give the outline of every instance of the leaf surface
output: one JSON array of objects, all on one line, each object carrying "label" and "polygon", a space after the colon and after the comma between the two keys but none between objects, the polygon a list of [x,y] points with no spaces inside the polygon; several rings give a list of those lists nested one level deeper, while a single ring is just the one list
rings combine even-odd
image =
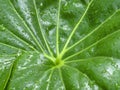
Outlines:
[{"label": "leaf surface", "polygon": [[119,90],[120,88],[120,77],[119,79],[120,71],[120,0],[104,0],[0,0],[0,90]]}]

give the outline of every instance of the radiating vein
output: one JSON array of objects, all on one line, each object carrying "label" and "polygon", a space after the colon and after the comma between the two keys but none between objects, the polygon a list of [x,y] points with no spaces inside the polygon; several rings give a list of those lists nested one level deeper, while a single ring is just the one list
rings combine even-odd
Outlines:
[{"label": "radiating vein", "polygon": [[46,90],[49,90],[50,83],[51,77],[52,79],[53,71],[55,70],[52,70],[49,76],[47,82],[48,80],[48,83],[46,87]]},{"label": "radiating vein", "polygon": [[61,68],[59,68],[59,73],[61,80],[63,84],[64,90],[66,90],[66,89],[63,78],[61,70]]},{"label": "radiating vein", "polygon": [[0,55],[0,57],[7,56],[8,57],[9,56],[13,56],[13,57],[17,55],[18,54],[12,54],[8,55],[9,54],[5,55]]},{"label": "radiating vein", "polygon": [[61,6],[60,8],[61,4],[61,0],[59,0],[58,11],[57,19],[57,23],[56,36],[56,49],[57,57],[59,54],[59,28],[60,16],[60,10]]},{"label": "radiating vein", "polygon": [[103,22],[97,27],[92,31],[84,37],[74,44],[66,49],[65,52],[66,52],[78,45],[80,43],[91,35],[96,31],[104,24],[113,17],[116,13],[120,11],[120,10],[118,10],[115,12],[110,16]]},{"label": "radiating vein", "polygon": [[[102,88],[101,85],[99,85],[98,83],[95,83],[94,81],[91,80],[91,78],[86,74],[86,72],[83,72],[77,68],[71,66],[73,66],[65,65],[66,67],[73,69],[77,72],[83,75],[83,76],[89,80],[88,82],[91,83],[91,85],[89,84],[90,86],[94,84],[97,85],[99,88]],[[96,90],[95,87],[93,87]],[[101,89],[100,90],[101,90]],[[102,90],[103,90],[103,89]]]},{"label": "radiating vein", "polygon": [[1,42],[0,43],[0,44],[8,47],[13,48],[19,50],[26,52],[28,51],[25,50],[14,46]]},{"label": "radiating vein", "polygon": [[75,56],[76,56],[85,51],[96,45],[102,41],[106,39],[114,34],[119,33],[120,31],[120,30],[118,30],[108,35],[101,39],[89,46],[78,52],[64,59],[65,61]]},{"label": "radiating vein", "polygon": [[32,49],[36,51],[36,52],[40,52],[39,51],[27,42],[22,39],[15,34],[9,30],[7,29],[9,28],[4,27],[6,30],[16,38],[28,46]]},{"label": "radiating vein", "polygon": [[[44,77],[45,74],[51,70],[53,71],[50,72],[54,71],[53,70],[53,68],[50,68],[44,71],[42,76]],[[39,81],[34,84],[36,85],[44,82],[40,82],[42,81],[42,78],[41,78],[38,80]],[[37,89],[32,89],[35,90]],[[50,74],[51,74],[51,73],[50,73]]]},{"label": "radiating vein", "polygon": [[[110,58],[115,59],[113,57],[103,56],[95,56],[97,57],[92,57],[85,59],[80,59],[68,61],[65,62],[66,64],[73,63],[77,62],[75,63],[80,62],[87,62],[89,60],[94,60],[99,58],[103,58],[106,59],[104,58],[112,59]],[[116,59],[118,59],[117,57]]]},{"label": "radiating vein", "polygon": [[39,43],[35,36],[34,35],[31,30],[23,19],[17,11],[14,6],[11,2],[10,0],[9,1],[9,2],[12,7],[17,15],[21,20],[22,22],[23,20],[23,23],[29,32],[32,36],[35,41],[43,53],[45,53],[45,52],[42,47]]},{"label": "radiating vein", "polygon": [[5,83],[4,88],[5,90],[6,88],[6,87],[9,82],[12,72],[14,65],[14,63],[13,63],[10,68],[10,72],[8,73],[8,77]]},{"label": "radiating vein", "polygon": [[86,61],[86,59],[78,59],[78,60],[66,61],[65,64],[70,63],[79,62]]},{"label": "radiating vein", "polygon": [[34,5],[37,18],[37,21],[39,25],[39,27],[41,31],[42,36],[44,40],[48,50],[52,57],[53,57],[53,53],[51,52],[50,47],[48,44],[47,39],[46,40],[45,36],[42,31],[43,30],[41,24],[39,20],[39,16],[36,4],[36,2],[37,1],[33,0]]},{"label": "radiating vein", "polygon": [[50,56],[46,54],[43,55],[54,63],[55,62],[55,58]]},{"label": "radiating vein", "polygon": [[85,11],[82,16],[78,22],[75,26],[67,40],[65,44],[61,53],[62,54],[63,54],[69,43],[73,35],[77,29],[79,25],[80,25],[86,14],[91,4],[92,4],[93,0],[91,0],[88,5]]},{"label": "radiating vein", "polygon": [[18,60],[22,55],[23,54],[19,55],[19,57],[18,57],[14,60],[12,64],[11,69],[8,80],[6,84],[5,90],[9,89],[8,88],[8,86],[10,82],[10,80],[14,71],[14,69],[17,69],[15,68]]}]

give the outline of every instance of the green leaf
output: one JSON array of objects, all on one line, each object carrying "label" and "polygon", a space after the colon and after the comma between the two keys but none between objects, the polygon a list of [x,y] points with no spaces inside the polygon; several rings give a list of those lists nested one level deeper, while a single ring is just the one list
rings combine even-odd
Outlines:
[{"label": "green leaf", "polygon": [[0,0],[0,90],[119,90],[120,88],[120,77],[119,79],[120,71],[120,0],[59,0]]}]

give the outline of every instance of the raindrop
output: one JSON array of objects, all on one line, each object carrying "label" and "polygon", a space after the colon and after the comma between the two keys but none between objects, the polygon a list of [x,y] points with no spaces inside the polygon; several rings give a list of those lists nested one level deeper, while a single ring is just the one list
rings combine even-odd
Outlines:
[{"label": "raindrop", "polygon": [[33,56],[34,55],[29,55],[28,59],[31,59]]},{"label": "raindrop", "polygon": [[60,37],[60,40],[61,42],[65,42],[66,39],[62,37]]},{"label": "raindrop", "polygon": [[74,6],[78,8],[79,7],[83,7],[83,5],[79,3],[73,3]]},{"label": "raindrop", "polygon": [[32,86],[34,83],[30,82],[26,85],[27,88]]},{"label": "raindrop", "polygon": [[17,56],[20,56],[21,54],[21,50],[19,50],[17,54]]},{"label": "raindrop", "polygon": [[119,67],[116,63],[115,66],[114,64],[115,68],[119,68]]},{"label": "raindrop", "polygon": [[4,31],[5,29],[6,28],[2,25],[4,24],[0,25],[0,30]]},{"label": "raindrop", "polygon": [[113,67],[109,67],[108,69],[107,67],[107,72],[111,75],[112,75],[114,71],[115,71]]},{"label": "raindrop", "polygon": [[111,64],[111,65],[116,67],[116,63],[112,61]]},{"label": "raindrop", "polygon": [[40,3],[41,8],[43,5],[43,3]]},{"label": "raindrop", "polygon": [[35,90],[39,88],[38,84],[37,86],[36,84],[34,87]]},{"label": "raindrop", "polygon": [[99,89],[97,85],[94,85],[94,90],[98,90]]},{"label": "raindrop", "polygon": [[120,69],[120,61],[118,61],[115,65],[116,68]]},{"label": "raindrop", "polygon": [[50,78],[49,77],[46,81],[47,83],[50,82]]},{"label": "raindrop", "polygon": [[91,53],[94,53],[95,52],[95,48],[91,48]]},{"label": "raindrop", "polygon": [[68,4],[68,2],[66,2],[64,6],[67,6]]},{"label": "raindrop", "polygon": [[86,57],[90,57],[91,56],[90,52],[86,52]]}]

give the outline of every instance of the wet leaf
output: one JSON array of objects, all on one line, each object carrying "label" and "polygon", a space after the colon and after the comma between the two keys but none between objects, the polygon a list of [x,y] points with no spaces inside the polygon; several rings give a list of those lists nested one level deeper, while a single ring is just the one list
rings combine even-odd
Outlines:
[{"label": "wet leaf", "polygon": [[119,79],[120,71],[120,0],[59,0],[0,0],[0,90],[119,90],[120,88],[120,77]]}]

